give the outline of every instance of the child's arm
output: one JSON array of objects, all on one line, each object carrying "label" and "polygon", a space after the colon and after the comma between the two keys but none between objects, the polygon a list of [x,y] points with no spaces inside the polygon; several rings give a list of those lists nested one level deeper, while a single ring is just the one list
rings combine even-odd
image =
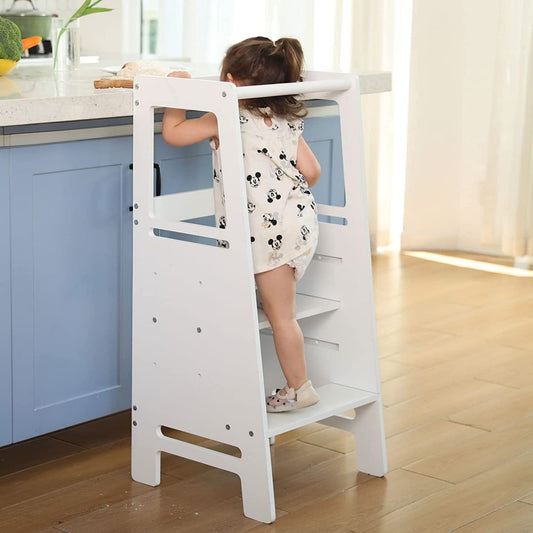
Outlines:
[{"label": "child's arm", "polygon": [[[197,143],[206,139],[218,137],[218,129],[216,116],[212,113],[208,113],[196,119],[186,119],[186,110],[170,108],[166,108],[163,118],[162,127],[162,135],[164,140],[169,144],[176,146],[183,146]],[[168,77],[190,78],[190,73],[179,71],[177,72],[171,72]]]},{"label": "child's arm", "polygon": [[314,154],[305,141],[300,135],[297,153],[297,162],[296,167],[306,179],[309,186],[310,187],[314,186],[318,181],[321,174],[321,166]]}]

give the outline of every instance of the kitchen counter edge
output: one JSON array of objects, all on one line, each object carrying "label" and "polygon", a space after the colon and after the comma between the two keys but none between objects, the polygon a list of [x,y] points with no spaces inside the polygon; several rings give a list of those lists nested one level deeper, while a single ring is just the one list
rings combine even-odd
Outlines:
[{"label": "kitchen counter edge", "polygon": [[[0,98],[0,127],[73,121],[132,116],[133,112],[132,89],[113,88],[109,89],[94,89],[90,80],[81,90],[78,86],[75,95],[53,95],[47,96]],[[391,72],[359,72],[361,94],[371,94],[391,91],[392,85]]]}]

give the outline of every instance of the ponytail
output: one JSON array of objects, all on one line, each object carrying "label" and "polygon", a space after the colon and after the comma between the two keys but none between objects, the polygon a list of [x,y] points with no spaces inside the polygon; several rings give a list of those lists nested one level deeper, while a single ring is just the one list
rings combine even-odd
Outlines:
[{"label": "ponytail", "polygon": [[[297,82],[302,80],[302,73],[304,61],[303,50],[299,41],[293,38],[283,38],[273,41],[265,37],[248,38],[231,46],[227,51],[222,64],[221,73],[221,79],[226,81],[228,73],[244,85],[256,85]],[[303,102],[296,99],[295,95],[282,96],[252,99],[242,102],[245,107],[260,114],[265,114],[259,110],[268,106],[275,115],[282,116],[292,119],[304,117],[307,113]]]},{"label": "ponytail", "polygon": [[273,43],[274,54],[279,53],[284,61],[286,82],[294,82],[303,80],[301,76],[304,60],[303,50],[299,41],[293,38],[281,38]]}]

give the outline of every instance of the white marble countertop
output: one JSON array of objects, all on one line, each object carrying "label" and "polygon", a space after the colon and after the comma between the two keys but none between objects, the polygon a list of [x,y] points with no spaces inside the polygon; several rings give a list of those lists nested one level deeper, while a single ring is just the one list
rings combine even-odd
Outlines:
[{"label": "white marble countertop", "polygon": [[[24,61],[8,74],[0,77],[0,127],[9,126],[129,116],[133,115],[132,90],[119,88],[105,89],[95,89],[93,85],[94,80],[111,75],[103,69],[109,66],[120,65],[124,62],[115,58],[115,62],[103,61],[82,64],[78,70],[54,72],[50,62],[30,59]],[[359,74],[362,94],[391,91],[391,74],[387,72],[368,72]],[[216,74],[216,67],[196,66],[185,65],[193,76]]]}]

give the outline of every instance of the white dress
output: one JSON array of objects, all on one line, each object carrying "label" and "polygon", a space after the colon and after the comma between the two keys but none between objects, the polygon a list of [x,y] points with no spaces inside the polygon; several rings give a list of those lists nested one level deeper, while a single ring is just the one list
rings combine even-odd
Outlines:
[{"label": "white dress", "polygon": [[[271,116],[272,124],[268,127],[264,118],[242,108],[240,119],[252,250],[255,273],[271,270],[279,266],[290,263],[301,256],[312,257],[318,240],[318,225],[315,202],[304,177],[296,168],[298,141],[303,131],[303,123],[301,119],[291,121],[277,116]],[[219,150],[211,143],[213,150],[215,205],[215,211],[218,227],[224,228],[226,224],[224,204],[223,185]]]}]

